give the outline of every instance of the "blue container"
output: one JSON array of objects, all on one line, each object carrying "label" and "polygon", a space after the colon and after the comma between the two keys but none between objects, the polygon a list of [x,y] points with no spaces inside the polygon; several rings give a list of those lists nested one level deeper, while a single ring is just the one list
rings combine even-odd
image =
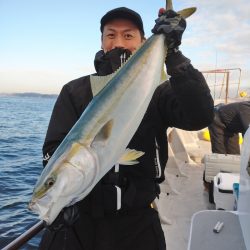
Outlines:
[{"label": "blue container", "polygon": [[235,198],[234,207],[234,211],[238,210],[237,209],[237,205],[239,194],[239,183],[233,183],[233,193]]}]

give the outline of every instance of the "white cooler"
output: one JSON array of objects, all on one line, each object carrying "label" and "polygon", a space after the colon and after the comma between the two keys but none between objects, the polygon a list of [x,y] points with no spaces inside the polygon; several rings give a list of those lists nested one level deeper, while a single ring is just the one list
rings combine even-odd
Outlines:
[{"label": "white cooler", "polygon": [[204,160],[205,170],[204,175],[205,181],[210,183],[219,172],[235,173],[239,173],[240,171],[240,155],[234,155],[226,154],[228,155],[222,154],[213,153],[211,154],[207,154],[204,156]]},{"label": "white cooler", "polygon": [[235,197],[233,193],[233,184],[235,183],[239,183],[239,174],[235,173],[218,173],[214,178],[214,201],[217,209],[231,210],[230,211],[234,210],[235,201]]}]

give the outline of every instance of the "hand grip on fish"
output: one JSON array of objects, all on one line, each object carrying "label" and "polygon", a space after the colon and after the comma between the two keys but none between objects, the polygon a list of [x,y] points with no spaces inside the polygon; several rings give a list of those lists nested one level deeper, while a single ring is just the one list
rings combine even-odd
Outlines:
[{"label": "hand grip on fish", "polygon": [[166,9],[162,8],[160,8],[158,13],[158,17],[155,21],[155,25],[152,30],[152,33],[157,34],[164,34],[165,36],[166,41],[168,49],[169,50],[177,49],[181,42],[182,37],[183,33],[186,28],[186,23],[185,19],[193,13],[195,12],[196,8],[190,8],[182,10],[183,11],[176,12],[173,10],[172,1],[167,1],[166,4]]}]

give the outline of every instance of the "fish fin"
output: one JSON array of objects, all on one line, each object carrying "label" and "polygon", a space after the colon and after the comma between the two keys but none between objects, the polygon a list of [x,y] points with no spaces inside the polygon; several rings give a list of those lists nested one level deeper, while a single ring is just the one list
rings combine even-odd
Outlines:
[{"label": "fish fin", "polygon": [[[184,18],[188,18],[190,16],[196,11],[196,7],[189,7],[191,8],[187,8],[180,11],[177,11],[178,14]],[[172,0],[166,0],[166,10],[173,10],[173,5]]]},{"label": "fish fin", "polygon": [[184,18],[188,18],[190,16],[196,11],[196,7],[189,7],[191,8],[187,8],[177,12],[180,16]]},{"label": "fish fin", "polygon": [[136,52],[136,51],[132,53],[126,61],[125,63],[124,63],[113,73],[105,76],[91,75],[90,76],[91,89],[92,89],[93,96],[96,96],[107,84],[118,72],[124,65],[128,63],[128,62]]},{"label": "fish fin", "polygon": [[166,10],[173,10],[173,7],[172,0],[166,0]]},{"label": "fish fin", "polygon": [[168,76],[164,68],[165,64],[164,64],[162,68],[161,77],[161,83],[166,82],[164,81],[168,80],[169,77]]},{"label": "fish fin", "polygon": [[104,124],[104,125],[96,135],[94,138],[94,139],[91,144],[92,147],[95,143],[100,143],[100,142],[102,143],[106,141],[110,136],[112,130],[113,124],[113,119],[110,120]]},{"label": "fish fin", "polygon": [[119,164],[124,165],[134,165],[138,163],[140,163],[136,160],[143,155],[144,155],[144,152],[140,151],[135,151],[137,150],[127,148],[125,151],[125,152],[121,157],[118,162]]},{"label": "fish fin", "polygon": [[115,74],[116,73],[112,73],[112,74],[104,76],[99,76],[91,75],[90,78],[91,87],[93,95],[94,96],[96,96],[106,85],[113,77]]}]

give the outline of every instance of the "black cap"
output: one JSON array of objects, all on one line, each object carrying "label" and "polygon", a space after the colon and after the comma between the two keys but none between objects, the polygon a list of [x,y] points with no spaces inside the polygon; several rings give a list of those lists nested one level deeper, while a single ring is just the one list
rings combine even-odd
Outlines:
[{"label": "black cap", "polygon": [[112,20],[121,18],[122,19],[127,19],[133,22],[138,28],[142,33],[144,36],[144,32],[143,23],[141,17],[138,13],[128,8],[124,7],[120,7],[109,11],[103,16],[100,22],[101,22],[101,26],[100,29],[102,33],[104,28],[104,27],[108,22]]}]

